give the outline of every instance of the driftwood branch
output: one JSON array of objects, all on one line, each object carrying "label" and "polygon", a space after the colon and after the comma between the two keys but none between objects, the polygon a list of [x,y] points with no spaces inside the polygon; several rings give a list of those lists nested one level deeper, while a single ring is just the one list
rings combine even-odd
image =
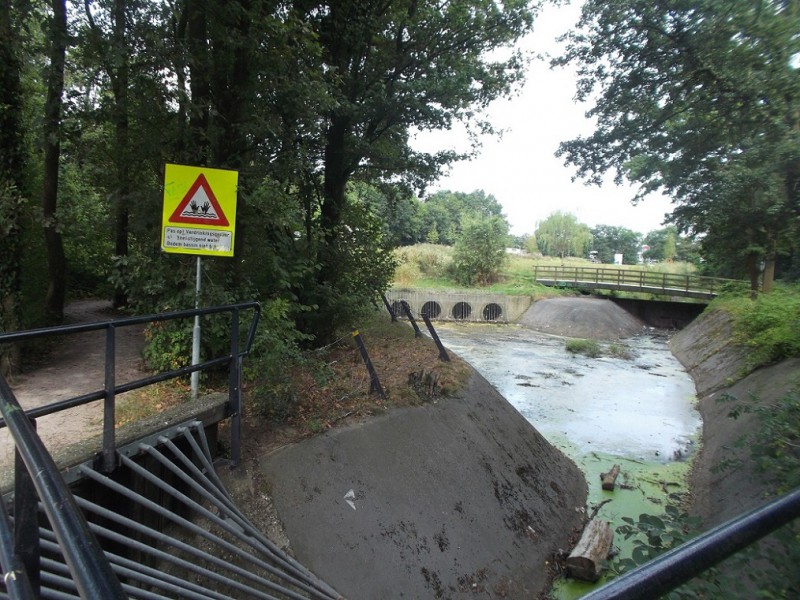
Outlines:
[{"label": "driftwood branch", "polygon": [[611,491],[615,490],[616,480],[619,474],[621,468],[619,464],[614,464],[611,470],[607,473],[601,473],[602,483],[602,489],[604,490]]},{"label": "driftwood branch", "polygon": [[592,520],[586,526],[579,541],[566,560],[567,571],[570,576],[577,579],[593,582],[598,580],[602,571],[602,563],[609,555],[613,540],[613,534],[609,522],[600,520]]}]

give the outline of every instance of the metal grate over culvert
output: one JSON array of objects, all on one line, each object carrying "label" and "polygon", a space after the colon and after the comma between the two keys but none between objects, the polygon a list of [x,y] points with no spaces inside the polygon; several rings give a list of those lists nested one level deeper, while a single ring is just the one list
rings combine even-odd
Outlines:
[{"label": "metal grate over culvert", "polygon": [[[88,465],[79,466],[79,474],[121,500],[115,507],[102,506],[76,493],[75,498],[129,598],[154,599],[184,598],[189,599],[340,599],[340,595],[264,535],[237,507],[216,472],[202,422],[196,421],[176,427],[174,437],[158,436],[154,443],[137,443],[118,452],[120,463],[131,475],[124,485]],[[64,599],[81,598],[52,530],[40,527],[41,567],[41,598]],[[144,454],[175,476],[175,485],[166,482],[126,455],[134,452]],[[114,510],[123,506],[127,514],[147,514],[146,522],[158,521],[163,525],[155,528]],[[150,490],[146,497],[136,489]]]}]

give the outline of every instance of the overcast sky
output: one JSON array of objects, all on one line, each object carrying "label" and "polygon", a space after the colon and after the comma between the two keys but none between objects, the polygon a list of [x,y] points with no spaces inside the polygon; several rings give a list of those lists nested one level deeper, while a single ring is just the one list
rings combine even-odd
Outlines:
[{"label": "overcast sky", "polygon": [[[554,156],[559,143],[593,131],[592,123],[583,116],[590,106],[574,103],[575,76],[564,70],[551,71],[545,61],[533,61],[530,67],[526,83],[520,94],[509,100],[496,101],[489,109],[490,120],[498,128],[506,130],[502,138],[485,138],[479,157],[454,165],[448,174],[428,189],[428,194],[441,189],[466,192],[482,189],[500,202],[514,234],[533,233],[537,223],[556,211],[570,212],[590,227],[601,225],[623,226],[643,234],[662,227],[664,215],[672,210],[669,200],[660,195],[652,195],[634,207],[630,201],[636,191],[633,187],[617,187],[610,179],[603,187],[587,186],[581,181],[571,181],[575,168],[563,166],[563,160]],[[555,38],[569,29],[578,19],[580,1],[573,6],[558,7],[547,5],[535,22],[534,32],[521,42],[524,48],[538,53],[557,52]],[[463,132],[418,133],[414,146],[429,151],[447,148],[466,150],[467,142]]]}]

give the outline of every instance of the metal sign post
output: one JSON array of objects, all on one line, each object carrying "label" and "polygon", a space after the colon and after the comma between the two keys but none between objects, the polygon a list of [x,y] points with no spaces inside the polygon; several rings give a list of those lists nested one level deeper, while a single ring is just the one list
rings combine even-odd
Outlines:
[{"label": "metal sign post", "polygon": [[[200,363],[200,345],[201,333],[200,316],[195,314],[194,322],[192,344],[192,366],[196,365]],[[196,284],[195,307],[196,309],[200,308],[201,276],[201,257],[197,255],[196,262]],[[199,386],[199,371],[194,371],[191,375],[191,396],[192,400],[196,400],[198,396]]]},{"label": "metal sign post", "polygon": [[[164,252],[196,255],[196,282],[195,309],[200,308],[201,278],[201,255],[212,256],[233,257],[234,245],[238,175],[236,171],[172,164],[166,164],[165,169],[164,196],[162,220],[161,247]],[[192,337],[192,366],[200,364],[200,341],[201,333],[200,316],[196,315],[194,322]],[[196,400],[199,390],[199,370],[191,373],[191,397]]]}]

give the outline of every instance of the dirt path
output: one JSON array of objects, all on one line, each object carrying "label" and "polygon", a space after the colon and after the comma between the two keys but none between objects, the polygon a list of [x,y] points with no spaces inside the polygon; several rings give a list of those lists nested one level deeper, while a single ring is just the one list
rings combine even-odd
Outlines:
[{"label": "dirt path", "polygon": [[[41,366],[14,376],[9,382],[22,407],[26,410],[102,389],[104,380],[105,331],[90,332],[57,337],[54,348]],[[100,400],[82,406],[38,419],[37,430],[51,453],[100,432],[102,428],[102,408]],[[142,351],[144,344],[141,326],[119,328],[116,333],[116,364],[115,375],[117,385],[143,377]],[[65,308],[65,323],[80,323],[106,321],[123,316],[104,300],[80,300]],[[0,470],[7,468],[13,463],[13,443],[7,428],[0,429]]]}]

